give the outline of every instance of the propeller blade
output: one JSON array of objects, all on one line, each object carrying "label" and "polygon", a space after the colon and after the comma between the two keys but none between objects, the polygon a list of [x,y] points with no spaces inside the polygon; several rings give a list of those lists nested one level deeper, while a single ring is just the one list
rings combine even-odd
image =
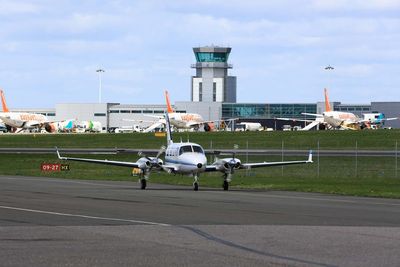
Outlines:
[{"label": "propeller blade", "polygon": [[156,158],[158,159],[165,151],[165,147],[164,146],[162,147],[161,148],[158,152]]}]

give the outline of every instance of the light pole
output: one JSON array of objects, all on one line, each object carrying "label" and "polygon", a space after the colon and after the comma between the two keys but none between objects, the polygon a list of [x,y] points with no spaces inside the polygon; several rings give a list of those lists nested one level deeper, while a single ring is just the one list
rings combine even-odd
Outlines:
[{"label": "light pole", "polygon": [[105,70],[101,69],[97,69],[96,71],[99,75],[99,103],[101,103],[101,97],[102,81],[101,76],[103,72],[104,74]]},{"label": "light pole", "polygon": [[[325,66],[325,70],[329,72],[327,73],[329,73],[334,70],[334,67],[333,67],[329,65],[326,67]],[[328,74],[328,87],[331,86],[331,81],[332,83],[331,79],[331,76],[332,75]]]}]

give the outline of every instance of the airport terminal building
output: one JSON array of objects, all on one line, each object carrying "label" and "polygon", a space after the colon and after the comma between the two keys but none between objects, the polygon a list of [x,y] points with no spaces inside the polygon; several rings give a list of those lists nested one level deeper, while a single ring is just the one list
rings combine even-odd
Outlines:
[{"label": "airport terminal building", "polygon": [[[241,121],[255,122],[259,122],[265,127],[281,130],[283,125],[287,124],[304,127],[304,122],[298,121],[291,122],[278,120],[276,118],[313,119],[315,117],[305,116],[301,113],[319,113],[324,111],[324,102],[312,103],[257,103],[230,103],[212,102],[214,103],[200,102],[176,102],[173,108],[178,112],[191,112],[201,114],[205,120],[216,120],[233,118],[237,118]],[[147,115],[162,116],[166,109],[166,104],[150,105],[145,105],[110,103],[66,103],[62,104],[57,104],[56,108],[42,109],[21,109],[12,111],[32,112],[47,115],[50,120],[60,120],[71,119],[100,121],[104,131],[111,130],[118,128],[140,124],[144,127],[151,125],[151,121],[157,119]],[[340,102],[336,102],[334,106],[334,110],[351,112],[360,116],[364,113],[380,112],[385,114],[386,117],[395,117],[400,115],[400,102],[371,102],[370,104],[356,105],[341,104]],[[400,128],[400,124],[399,120],[385,122],[386,127]]]},{"label": "airport terminal building", "polygon": [[[177,101],[173,106],[176,112],[198,113],[207,121],[236,118],[240,121],[259,122],[265,127],[281,130],[284,124],[303,127],[305,123],[301,121],[282,121],[277,118],[290,118],[300,120],[312,120],[316,117],[302,115],[302,113],[321,113],[326,110],[324,102],[310,103],[237,103],[237,77],[229,75],[228,71],[234,67],[228,61],[231,51],[230,47],[207,46],[192,48],[197,62],[190,66],[195,69],[195,75],[191,77],[191,101]],[[12,111],[19,111],[39,113],[47,115],[50,120],[58,120],[75,119],[79,121],[85,120],[100,121],[105,132],[118,128],[140,124],[144,127],[151,125],[156,118],[150,116],[162,116],[166,109],[166,104],[145,105],[110,103],[61,103],[54,108],[44,109],[21,109]],[[368,104],[343,104],[339,102],[332,102],[331,105],[335,111],[351,112],[361,117],[365,113],[383,113],[387,118],[400,116],[400,102],[372,102]],[[384,123],[386,127],[400,128],[400,120],[395,120]]]}]

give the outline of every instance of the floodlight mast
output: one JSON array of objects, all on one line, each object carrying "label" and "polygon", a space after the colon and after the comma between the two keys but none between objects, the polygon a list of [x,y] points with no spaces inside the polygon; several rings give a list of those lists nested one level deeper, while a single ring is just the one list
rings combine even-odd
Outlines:
[{"label": "floodlight mast", "polygon": [[98,98],[99,103],[101,103],[101,99],[102,85],[102,81],[101,77],[103,72],[104,74],[105,70],[103,69],[97,69],[96,71],[99,75],[99,100]]},{"label": "floodlight mast", "polygon": [[328,89],[330,89],[329,87],[332,86],[332,80],[331,73],[335,68],[330,65],[328,65],[328,66],[324,68],[328,73],[328,85]]}]

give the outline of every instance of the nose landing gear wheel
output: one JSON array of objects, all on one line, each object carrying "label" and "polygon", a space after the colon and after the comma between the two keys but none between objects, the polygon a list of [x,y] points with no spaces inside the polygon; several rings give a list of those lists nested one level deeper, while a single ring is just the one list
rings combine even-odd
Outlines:
[{"label": "nose landing gear wheel", "polygon": [[193,187],[194,191],[198,191],[199,187],[198,183],[196,182],[194,182]]},{"label": "nose landing gear wheel", "polygon": [[141,179],[140,181],[141,185],[141,189],[144,190],[146,187],[147,183],[146,179]]},{"label": "nose landing gear wheel", "polygon": [[224,181],[223,184],[223,188],[226,192],[229,188],[229,182],[228,181]]}]

